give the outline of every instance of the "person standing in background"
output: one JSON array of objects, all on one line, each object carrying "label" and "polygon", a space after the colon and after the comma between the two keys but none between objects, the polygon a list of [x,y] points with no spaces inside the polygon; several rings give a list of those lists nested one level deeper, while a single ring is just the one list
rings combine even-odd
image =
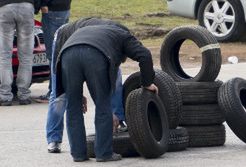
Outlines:
[{"label": "person standing in background", "polygon": [[[51,62],[52,47],[52,45],[54,39],[54,35],[57,29],[61,26],[69,21],[71,2],[73,0],[41,0],[41,8],[42,18],[41,23],[42,21],[42,27],[44,34],[44,39],[46,50],[46,55],[49,61]],[[44,102],[48,103],[51,91],[51,80],[50,78],[47,94],[39,96],[36,100],[38,102]]]},{"label": "person standing in background", "polygon": [[31,82],[32,74],[33,55],[34,39],[34,0],[1,0],[0,3],[0,106],[12,106],[13,94],[11,91],[11,86],[13,82],[12,57],[13,41],[15,33],[17,37],[17,43],[19,64],[16,81],[16,83],[18,90],[17,95],[20,105],[27,105],[31,103],[30,96],[31,92],[29,88]]}]

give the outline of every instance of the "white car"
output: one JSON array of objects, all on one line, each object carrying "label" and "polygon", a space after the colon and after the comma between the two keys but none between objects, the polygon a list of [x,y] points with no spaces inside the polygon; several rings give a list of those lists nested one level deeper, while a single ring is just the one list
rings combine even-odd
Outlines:
[{"label": "white car", "polygon": [[242,39],[246,37],[246,0],[167,0],[168,9],[171,15],[175,15],[198,19],[200,25],[205,27],[220,41],[236,41]]}]

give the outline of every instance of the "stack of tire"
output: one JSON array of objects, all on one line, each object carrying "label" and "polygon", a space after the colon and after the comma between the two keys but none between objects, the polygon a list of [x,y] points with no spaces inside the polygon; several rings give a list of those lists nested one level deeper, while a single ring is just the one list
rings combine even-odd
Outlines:
[{"label": "stack of tire", "polygon": [[[224,110],[219,110],[217,94],[222,81],[215,81],[219,73],[221,66],[221,55],[219,45],[216,39],[205,29],[199,26],[186,26],[184,27],[179,27],[171,31],[166,37],[161,48],[160,58],[162,70],[155,70],[155,76],[154,83],[159,89],[158,95],[141,87],[141,76],[140,72],[134,73],[128,77],[123,86],[123,96],[125,107],[126,122],[128,127],[128,132],[121,133],[113,135],[113,151],[127,157],[136,156],[140,155],[146,158],[156,158],[162,155],[167,151],[179,151],[183,150],[188,146],[192,147],[219,146],[225,144],[225,128],[223,124],[225,117]],[[180,64],[179,59],[179,51],[182,44],[187,39],[193,41],[200,49],[202,53],[202,66],[198,74],[193,77],[185,73]],[[95,135],[87,136],[87,144],[89,157],[94,157],[94,147]],[[227,102],[227,99],[219,101]]]},{"label": "stack of tire", "polygon": [[182,127],[178,127],[181,117],[181,109],[182,103],[181,94],[179,89],[172,78],[164,72],[160,70],[155,70],[155,75],[154,84],[158,87],[159,91],[158,95],[146,90],[141,88],[141,81],[140,72],[133,73],[128,77],[124,83],[123,88],[123,97],[125,105],[126,119],[129,133],[131,141],[139,154],[146,158],[155,158],[163,154],[167,151],[177,151],[184,150],[188,146],[189,138],[188,133],[186,129]]},{"label": "stack of tire", "polygon": [[[221,81],[215,81],[219,73],[221,66],[221,54],[218,42],[207,30],[199,26],[186,26],[182,27],[179,27],[171,31],[166,37],[162,45],[160,56],[162,70],[171,76],[175,81],[181,92],[183,101],[182,112],[182,117],[179,125],[184,127],[188,130],[189,138],[189,147],[218,146],[225,144],[225,126],[222,124],[225,120],[225,114],[219,107],[217,97],[218,90],[222,83]],[[185,40],[191,40],[199,47],[202,54],[202,65],[200,71],[194,76],[188,75],[182,68],[179,59],[179,52],[181,46]]]},{"label": "stack of tire", "polygon": [[[128,128],[128,132],[118,133],[114,134],[113,139],[113,151],[120,154],[124,157],[132,157],[141,155],[146,158],[156,158],[162,155],[167,151],[181,151],[188,147],[189,141],[189,136],[187,130],[182,127],[178,127],[181,117],[181,109],[182,103],[181,94],[179,89],[172,78],[164,72],[160,70],[155,70],[155,77],[154,82],[159,89],[158,95],[141,87],[140,72],[134,73],[128,77],[123,86],[123,97],[125,108],[126,121]],[[94,150],[95,135],[89,135],[87,138],[88,157],[95,157]]]}]

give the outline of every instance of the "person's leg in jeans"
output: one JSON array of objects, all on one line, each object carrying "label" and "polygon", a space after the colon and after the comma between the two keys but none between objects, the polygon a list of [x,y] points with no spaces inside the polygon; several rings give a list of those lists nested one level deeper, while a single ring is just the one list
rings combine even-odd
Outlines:
[{"label": "person's leg in jeans", "polygon": [[66,102],[65,94],[62,95],[56,98],[55,97],[54,92],[52,91],[50,96],[49,103],[47,120],[46,129],[46,135],[48,144],[54,142],[61,143],[62,141],[64,125],[63,123],[64,119],[64,115],[67,101]]},{"label": "person's leg in jeans", "polygon": [[[64,125],[63,123],[64,119],[64,114],[66,109],[66,105],[67,101],[64,94],[58,97],[56,97],[56,75],[53,71],[53,62],[51,65],[51,73],[52,85],[52,89],[49,100],[48,113],[47,117],[46,132],[46,136],[48,144],[53,142],[60,143],[62,142],[63,133]],[[53,55],[52,58],[53,60]]]},{"label": "person's leg in jeans", "polygon": [[1,6],[0,15],[0,99],[1,105],[5,104],[2,102],[8,102],[8,106],[12,104],[13,95],[11,91],[11,85],[13,81],[12,60],[12,51],[14,34],[15,26],[14,18],[15,16],[13,12],[12,11],[12,5],[6,5],[2,7]]},{"label": "person's leg in jeans", "polygon": [[[110,107],[110,100],[111,96],[110,85],[108,74],[108,63],[106,59],[102,53],[95,49],[88,46],[82,45],[84,46],[75,46],[68,49],[63,53],[62,58],[62,71],[63,85],[65,88],[66,96],[68,100],[67,111],[67,126],[69,141],[71,149],[71,153],[74,159],[84,160],[87,156],[86,151],[86,141],[84,123],[83,115],[81,111],[82,101],[82,84],[85,79],[92,98],[96,106],[96,111],[95,122],[96,132],[95,151],[97,159],[99,158],[106,159],[112,157],[112,113]],[[96,62],[97,66],[93,66]],[[119,160],[118,158],[113,160]]]},{"label": "person's leg in jeans", "polygon": [[112,96],[111,104],[112,110],[113,113],[117,116],[120,121],[125,121],[125,118],[123,104],[123,91],[122,78],[121,69],[118,70],[118,71],[116,83],[116,88]]},{"label": "person's leg in jeans", "polygon": [[[61,151],[60,144],[58,143],[62,143],[63,132],[64,126],[64,115],[66,108],[67,101],[65,95],[61,95],[61,96],[56,98],[55,96],[56,92],[56,79],[55,74],[53,71],[53,63],[51,66],[52,90],[52,91],[50,95],[49,103],[47,120],[46,129],[46,136],[48,144],[54,142],[49,148],[48,146],[48,151],[51,153],[58,153]],[[119,72],[116,84],[116,90],[111,99],[112,99],[112,104],[114,104],[115,105],[111,105],[112,109],[112,112],[118,116],[116,117],[122,118],[119,120],[123,120],[125,119],[124,115],[123,111],[124,112],[122,104],[122,91],[121,76],[121,72]],[[52,57],[52,63],[53,61],[53,55]],[[119,95],[115,94],[119,92]],[[116,100],[115,97],[119,97]]]},{"label": "person's leg in jeans", "polygon": [[[67,102],[64,94],[58,97],[56,97],[56,75],[53,71],[53,67],[51,67],[52,88],[52,89],[49,100],[48,112],[47,117],[46,132],[46,136],[48,144],[53,142],[60,143],[62,142],[63,133],[64,125],[63,123],[64,119],[64,115],[66,108],[66,104]],[[60,151],[56,151],[54,152],[58,152]]]},{"label": "person's leg in jeans", "polygon": [[[97,159],[107,159],[111,157],[113,153],[112,150],[112,134],[113,128],[111,104],[111,89],[109,77],[108,73],[109,67],[108,62],[105,56],[101,52],[94,48],[89,47],[88,50],[89,52],[87,53],[89,58],[86,62],[85,74],[86,78],[86,82],[91,96],[94,102],[96,107],[95,118],[95,130],[96,134],[95,141],[95,154]],[[97,66],[92,67],[96,62]]]},{"label": "person's leg in jeans", "polygon": [[63,54],[61,58],[62,64],[62,80],[63,86],[65,90],[67,101],[67,112],[66,116],[67,124],[67,132],[70,146],[71,154],[74,160],[75,161],[80,160],[82,161],[87,159],[86,136],[85,128],[84,123],[84,118],[82,110],[83,83],[85,79],[83,72],[83,66],[81,62],[82,57],[78,51],[77,47],[71,47],[66,50]]},{"label": "person's leg in jeans", "polygon": [[49,102],[47,118],[46,129],[46,137],[48,144],[48,152],[53,153],[57,153],[61,152],[61,149],[60,144],[62,141],[64,125],[64,115],[66,108],[66,104],[67,102],[64,94],[59,97],[56,97],[56,75],[54,72],[54,68],[56,60],[54,56],[54,51],[56,42],[54,39],[52,46],[52,52],[51,71],[51,81],[52,79],[51,86],[52,90],[50,95]]},{"label": "person's leg in jeans", "polygon": [[[64,24],[68,22],[69,21],[70,11],[68,10],[66,11],[50,11],[47,13],[43,13],[42,16],[42,26],[44,34],[44,38],[46,49],[46,55],[49,61],[51,62],[52,48],[52,44],[56,30]],[[46,95],[40,96],[40,99],[46,101],[44,100],[48,100],[48,98],[51,92],[51,86],[52,82],[51,77],[50,75],[50,80],[48,88],[49,89],[47,94]]]},{"label": "person's leg in jeans", "polygon": [[48,152],[51,153],[60,153],[61,151],[61,146],[63,134],[64,125],[63,120],[64,122],[64,115],[66,108],[66,104],[67,102],[64,94],[56,98],[55,96],[55,92],[52,91],[50,95],[48,111],[47,117],[46,130],[46,137],[48,145]]},{"label": "person's leg in jeans", "polygon": [[29,99],[28,103],[30,104],[31,103],[30,98],[29,100],[31,91],[29,89],[31,83],[32,75],[33,54],[34,40],[34,16],[33,5],[30,3],[20,3],[18,9],[19,13],[17,14],[19,15],[16,20],[17,27],[16,28],[17,36],[18,54],[19,64],[16,82],[18,88],[18,92],[17,94],[20,101],[27,100]]}]

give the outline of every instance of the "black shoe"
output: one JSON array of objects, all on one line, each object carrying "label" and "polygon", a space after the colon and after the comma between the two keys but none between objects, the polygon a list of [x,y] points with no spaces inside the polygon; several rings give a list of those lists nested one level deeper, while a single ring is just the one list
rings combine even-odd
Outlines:
[{"label": "black shoe", "polygon": [[48,144],[48,152],[51,153],[60,153],[61,151],[61,143],[57,142],[52,142]]},{"label": "black shoe", "polygon": [[37,103],[49,103],[49,99],[50,95],[47,93],[46,95],[42,95],[34,99]]},{"label": "black shoe", "polygon": [[32,103],[33,102],[29,99],[27,99],[21,100],[19,98],[19,104],[22,105],[28,105]]},{"label": "black shoe", "polygon": [[0,101],[0,106],[12,106],[12,101]]},{"label": "black shoe", "polygon": [[127,132],[128,130],[126,123],[123,121],[119,121],[119,125],[118,130],[120,132]]},{"label": "black shoe", "polygon": [[89,160],[89,158],[87,157],[85,158],[73,158],[73,161],[76,162],[81,162]]},{"label": "black shoe", "polygon": [[117,161],[122,159],[122,156],[119,154],[113,153],[111,157],[109,158],[96,158],[97,163],[98,162],[102,162],[113,161]]}]

